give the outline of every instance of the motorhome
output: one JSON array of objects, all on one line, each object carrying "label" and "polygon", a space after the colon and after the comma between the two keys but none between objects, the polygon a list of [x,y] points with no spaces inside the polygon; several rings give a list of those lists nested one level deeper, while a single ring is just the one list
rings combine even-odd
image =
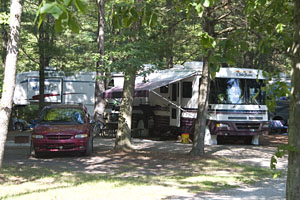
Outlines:
[{"label": "motorhome", "polygon": [[[176,65],[170,69],[156,71],[145,76],[136,78],[132,127],[142,130],[144,135],[153,134],[164,134],[168,133],[173,134],[188,133],[192,134],[193,123],[195,122],[197,112],[199,89],[199,83],[201,78],[203,62],[189,62],[182,65]],[[217,144],[222,137],[237,136],[243,136],[247,142],[254,144],[259,144],[259,136],[267,132],[268,128],[268,110],[265,101],[265,92],[261,89],[264,84],[264,77],[261,71],[253,69],[231,68],[221,68],[211,83],[209,98],[208,114],[205,141],[206,144]],[[104,97],[108,99],[114,98],[120,100],[122,97],[122,87],[118,86],[110,89],[104,93]]]},{"label": "motorhome", "polygon": [[[95,88],[96,72],[88,72],[66,73],[62,71],[48,70],[45,73],[45,90],[44,88],[45,101],[46,103],[57,104],[76,104],[81,103],[85,105],[91,114],[93,114],[94,106],[94,98]],[[29,72],[22,72],[17,74],[16,79],[16,85],[14,94],[13,101],[15,105],[26,105],[36,103],[38,103],[39,99],[39,71],[31,71]]]}]

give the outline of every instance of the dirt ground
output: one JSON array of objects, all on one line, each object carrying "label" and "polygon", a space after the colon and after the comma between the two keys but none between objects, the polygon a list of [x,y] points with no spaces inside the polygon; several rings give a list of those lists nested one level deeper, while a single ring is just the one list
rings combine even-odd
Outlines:
[{"label": "dirt ground", "polygon": [[[135,147],[136,151],[129,153],[117,153],[112,150],[114,145],[114,139],[97,137],[94,140],[94,151],[91,157],[81,157],[76,154],[54,154],[41,159],[37,159],[29,156],[29,143],[21,143],[17,144],[14,142],[15,136],[30,136],[30,131],[24,132],[9,132],[4,157],[4,165],[27,165],[54,165],[63,169],[67,168],[71,165],[74,170],[93,172],[101,172],[109,170],[116,164],[116,168],[119,163],[126,164],[126,162],[133,162],[155,166],[156,165],[166,165],[172,163],[177,160],[181,160],[174,165],[184,164],[184,159],[194,159],[196,158],[191,158],[187,155],[191,148],[191,144],[183,144],[178,141],[159,141],[155,140],[134,138],[132,142]],[[246,145],[238,143],[234,141],[233,142],[221,145],[205,146],[206,157],[210,157],[219,156],[232,159],[240,163],[244,163],[266,167],[270,167],[270,159],[276,150],[279,144],[287,144],[287,135],[269,135],[260,137],[260,145],[256,146],[252,145]],[[280,169],[285,169],[287,165],[287,159],[285,158],[279,160],[277,167]]]},{"label": "dirt ground", "polygon": [[[9,133],[6,144],[3,165],[7,167],[12,166],[28,166],[52,169],[56,171],[61,171],[109,174],[114,175],[128,173],[132,176],[149,175],[168,176],[172,176],[172,172],[179,170],[189,171],[194,170],[192,166],[189,166],[187,160],[202,159],[188,156],[188,154],[191,149],[191,144],[184,144],[178,141],[163,141],[133,138],[132,143],[135,147],[136,151],[128,153],[118,153],[113,151],[114,143],[114,139],[97,137],[94,140],[94,150],[92,155],[87,157],[79,156],[76,154],[56,154],[37,159],[29,156],[29,143],[17,144],[14,143],[15,136],[30,136],[30,131],[26,132],[13,132]],[[220,145],[205,146],[205,158],[214,158],[218,157],[227,158],[237,163],[264,167],[269,169],[271,156],[273,156],[279,144],[286,144],[289,136],[283,135],[269,135],[260,137],[260,145],[256,146],[252,145],[247,145],[234,141]],[[194,197],[182,196],[175,199],[221,200],[250,199],[285,199],[285,188],[286,174],[283,177],[276,179],[269,178],[258,182],[253,185],[242,185],[238,188],[220,191],[215,193],[207,192],[198,193]],[[287,168],[287,156],[278,160],[277,168],[285,171]],[[134,170],[128,168],[128,166],[134,167]]]}]

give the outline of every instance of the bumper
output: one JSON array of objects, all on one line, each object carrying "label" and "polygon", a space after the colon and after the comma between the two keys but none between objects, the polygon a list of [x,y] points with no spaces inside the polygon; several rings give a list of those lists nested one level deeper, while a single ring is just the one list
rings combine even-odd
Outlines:
[{"label": "bumper", "polygon": [[208,125],[211,133],[212,135],[233,136],[250,136],[263,135],[267,135],[268,133],[268,122],[243,122],[237,121],[239,122],[225,121],[210,121]]},{"label": "bumper", "polygon": [[86,151],[88,144],[88,138],[84,138],[86,139],[75,139],[63,141],[54,141],[43,139],[33,139],[32,141],[33,143],[33,147],[36,152],[70,152],[75,151],[82,152]]}]

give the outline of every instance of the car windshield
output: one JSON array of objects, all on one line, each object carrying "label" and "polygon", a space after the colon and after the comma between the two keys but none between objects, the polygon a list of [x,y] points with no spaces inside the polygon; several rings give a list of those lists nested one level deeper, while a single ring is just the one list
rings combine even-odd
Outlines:
[{"label": "car windshield", "polygon": [[264,85],[263,80],[249,79],[224,78],[217,78],[211,82],[211,87],[209,101],[210,104],[246,104],[261,105],[265,105],[265,92],[261,89]]},{"label": "car windshield", "polygon": [[83,110],[74,108],[48,108],[50,109],[45,109],[42,113],[39,120],[41,124],[42,123],[46,123],[65,124],[83,124],[85,119]]}]

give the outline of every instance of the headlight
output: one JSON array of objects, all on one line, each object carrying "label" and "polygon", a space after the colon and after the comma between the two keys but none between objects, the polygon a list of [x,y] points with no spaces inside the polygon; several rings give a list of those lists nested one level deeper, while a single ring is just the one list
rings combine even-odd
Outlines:
[{"label": "headlight", "polygon": [[32,138],[35,139],[43,139],[45,137],[42,135],[32,135]]},{"label": "headlight", "polygon": [[75,138],[78,139],[83,138],[87,138],[88,136],[88,134],[79,134],[75,135]]},{"label": "headlight", "polygon": [[266,124],[263,124],[262,128],[269,128],[269,124],[268,123],[264,123]]},{"label": "headlight", "polygon": [[227,124],[219,123],[215,125],[217,126],[215,127],[225,128],[229,128],[229,125]]}]

